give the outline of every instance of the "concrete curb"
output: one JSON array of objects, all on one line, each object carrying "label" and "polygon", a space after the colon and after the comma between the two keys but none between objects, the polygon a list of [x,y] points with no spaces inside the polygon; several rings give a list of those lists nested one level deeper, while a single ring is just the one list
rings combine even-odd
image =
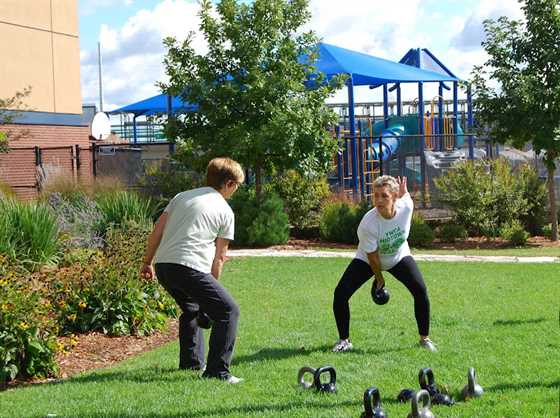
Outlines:
[{"label": "concrete curb", "polygon": [[[414,256],[416,260],[423,261],[469,262],[483,262],[506,263],[555,263],[560,262],[560,257],[551,256],[533,257],[529,256],[525,257],[517,256],[483,256],[467,255],[463,256],[459,255],[439,255],[419,254]],[[353,258],[356,252],[351,251],[326,251],[304,250],[281,250],[259,249],[246,249],[242,250],[228,250],[228,256],[235,257],[312,257],[314,258],[331,257]]]}]

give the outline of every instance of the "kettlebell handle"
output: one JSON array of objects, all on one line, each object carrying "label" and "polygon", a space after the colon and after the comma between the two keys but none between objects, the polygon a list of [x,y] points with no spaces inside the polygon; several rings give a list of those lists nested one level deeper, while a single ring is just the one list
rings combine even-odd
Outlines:
[{"label": "kettlebell handle", "polygon": [[314,376],[316,369],[308,366],[304,366],[299,370],[297,380],[299,385],[303,386],[306,390],[307,389],[313,386],[313,383],[309,383],[305,381],[304,376],[307,372]]},{"label": "kettlebell handle", "polygon": [[468,370],[468,376],[467,374],[468,380],[468,389],[471,394],[474,394],[475,392],[476,377],[474,368],[470,367]]},{"label": "kettlebell handle", "polygon": [[380,407],[380,394],[378,388],[373,386],[365,390],[363,399],[364,403],[364,407],[366,414],[373,416],[373,410]]},{"label": "kettlebell handle", "polygon": [[[424,369],[420,369],[419,376],[419,384],[422,389],[426,389],[429,385],[430,386],[434,384],[434,376],[433,372],[431,368],[422,368]],[[427,378],[427,383],[426,381]]]},{"label": "kettlebell handle", "polygon": [[420,408],[419,410],[419,405],[418,405],[421,398],[423,404],[422,409],[425,409],[430,407],[431,405],[430,400],[430,396],[427,390],[423,389],[422,389],[414,393],[412,400],[412,412],[414,417],[419,416]]},{"label": "kettlebell handle", "polygon": [[314,384],[317,389],[318,389],[322,386],[320,378],[321,374],[328,372],[330,375],[330,379],[329,384],[335,384],[336,382],[336,372],[333,366],[324,366],[315,370],[314,375]]}]

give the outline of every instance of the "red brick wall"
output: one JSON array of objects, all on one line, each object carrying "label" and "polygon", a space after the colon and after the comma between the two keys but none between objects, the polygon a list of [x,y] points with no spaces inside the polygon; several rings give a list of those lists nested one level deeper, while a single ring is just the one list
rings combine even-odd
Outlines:
[{"label": "red brick wall", "polygon": [[[88,127],[37,125],[2,125],[0,129],[4,131],[9,131],[14,135],[24,132],[26,136],[10,143],[11,151],[7,154],[0,154],[0,180],[13,188],[18,196],[24,199],[32,199],[38,196],[37,180],[38,168],[35,162],[35,146],[41,147],[42,168],[47,171],[56,169],[57,173],[74,177],[85,183],[93,182],[92,161],[90,147]],[[71,148],[79,144],[80,152],[80,166],[78,171]]]}]

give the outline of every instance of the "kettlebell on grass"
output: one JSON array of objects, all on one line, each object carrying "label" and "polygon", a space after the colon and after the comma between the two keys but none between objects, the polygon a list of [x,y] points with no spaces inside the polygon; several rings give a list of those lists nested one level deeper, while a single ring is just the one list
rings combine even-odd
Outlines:
[{"label": "kettlebell on grass", "polygon": [[316,369],[308,366],[304,366],[299,370],[297,380],[299,385],[301,385],[304,389],[308,389],[312,387],[313,387],[313,381],[311,382],[306,382],[305,379],[305,373],[310,373],[314,378],[314,376]]},{"label": "kettlebell on grass", "polygon": [[[327,393],[334,393],[337,391],[336,386],[336,372],[333,366],[326,366],[316,369],[314,375],[314,385],[317,391]],[[329,373],[331,379],[326,383],[322,383],[320,375],[325,373]]]},{"label": "kettlebell on grass", "polygon": [[373,386],[365,390],[363,398],[364,406],[364,411],[361,415],[361,418],[387,418],[388,415],[384,411],[381,406],[381,402],[380,395],[378,388]]},{"label": "kettlebell on grass", "polygon": [[[413,395],[411,403],[411,413],[406,418],[435,418],[435,416],[430,409],[430,395],[427,390],[421,389]],[[419,404],[422,398],[423,405],[420,409]]]},{"label": "kettlebell on grass", "polygon": [[476,382],[476,377],[474,368],[470,367],[468,370],[467,379],[468,377],[468,383],[463,389],[461,393],[462,399],[466,401],[471,398],[481,397],[484,391],[482,387]]},{"label": "kettlebell on grass", "polygon": [[419,376],[419,382],[421,389],[425,390],[429,393],[431,400],[432,405],[438,404],[450,406],[454,404],[453,399],[448,395],[440,392],[435,383],[435,380],[433,372],[431,368],[424,368],[420,369]]}]

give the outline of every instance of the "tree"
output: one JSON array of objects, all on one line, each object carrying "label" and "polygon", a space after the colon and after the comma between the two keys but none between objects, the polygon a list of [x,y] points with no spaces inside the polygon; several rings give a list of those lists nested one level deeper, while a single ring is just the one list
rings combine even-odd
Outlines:
[{"label": "tree", "polygon": [[[208,45],[208,51],[204,56],[194,52],[192,32],[181,44],[173,38],[166,38],[164,42],[168,50],[164,61],[169,82],[158,84],[166,94],[180,95],[184,101],[198,105],[198,111],[167,121],[166,130],[168,137],[177,138],[177,158],[192,163],[193,159],[202,166],[213,156],[230,156],[255,172],[257,196],[260,197],[263,175],[292,168],[308,173],[325,172],[332,161],[337,144],[327,127],[336,120],[336,116],[325,104],[325,99],[343,84],[343,77],[326,82],[322,76],[315,74],[312,64],[316,58],[317,37],[311,32],[301,33],[301,26],[309,19],[308,0],[256,0],[249,5],[235,0],[222,0],[214,7],[210,0],[201,0],[200,30]],[[311,86],[310,79],[316,80]],[[310,59],[302,60],[305,55]]]},{"label": "tree", "polygon": [[[559,0],[525,0],[522,8],[525,15],[525,22],[510,20],[505,17],[484,22],[486,39],[482,44],[489,57],[486,63],[473,69],[473,90],[474,104],[477,116],[482,125],[490,129],[490,134],[500,143],[509,143],[518,148],[522,148],[526,143],[530,143],[537,154],[542,152],[547,171],[548,194],[552,227],[552,240],[558,240],[558,230],[557,209],[554,184],[554,174],[560,155],[560,6]],[[498,83],[496,87],[491,86],[492,81]]]},{"label": "tree", "polygon": [[10,151],[9,144],[10,142],[21,138],[27,136],[28,132],[25,130],[19,130],[15,132],[10,129],[1,129],[2,125],[12,124],[19,114],[18,110],[23,110],[27,108],[24,102],[25,98],[31,94],[31,87],[25,87],[22,91],[18,91],[11,97],[4,99],[0,98],[0,153],[6,153]]}]

